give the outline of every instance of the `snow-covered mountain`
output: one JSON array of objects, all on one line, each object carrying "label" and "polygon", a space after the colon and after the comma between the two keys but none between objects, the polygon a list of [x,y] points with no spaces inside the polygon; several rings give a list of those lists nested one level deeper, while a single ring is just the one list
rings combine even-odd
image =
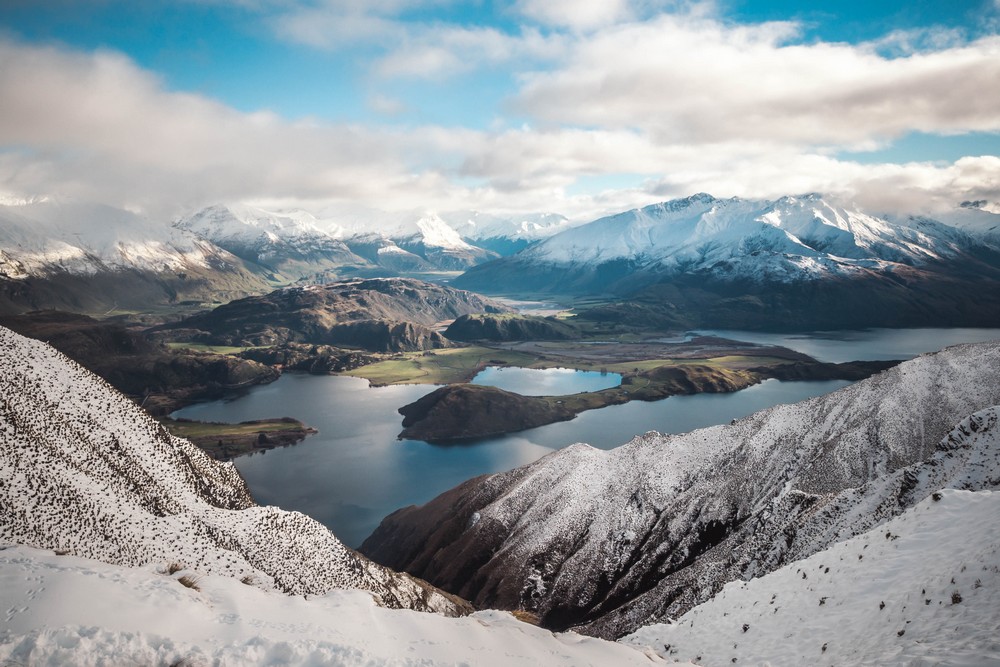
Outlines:
[{"label": "snow-covered mountain", "polygon": [[609,452],[576,444],[514,471],[471,480],[421,507],[404,508],[386,518],[360,550],[379,562],[412,573],[481,605],[534,611],[550,628],[578,627],[590,634],[615,638],[656,620],[677,616],[712,597],[726,582],[760,576],[880,524],[940,488],[988,489],[1000,485],[1000,444],[994,411],[966,419],[970,413],[1000,404],[1000,341],[952,348],[918,358],[833,393],[793,405],[780,405],[727,425],[676,435],[649,433]]},{"label": "snow-covered mountain", "polygon": [[513,254],[540,240],[554,235],[572,226],[571,222],[562,215],[551,213],[516,215],[502,215],[476,211],[456,211],[442,214],[442,218],[463,238],[481,247],[504,256]]},{"label": "snow-covered mountain", "polygon": [[130,212],[101,205],[55,200],[44,200],[0,207],[0,310],[15,310],[60,306],[71,310],[146,306],[192,299],[233,298],[265,290],[266,282],[232,254],[195,235]]},{"label": "snow-covered mountain", "polygon": [[755,580],[730,582],[711,600],[670,623],[647,626],[622,641],[638,646],[645,646],[670,659],[690,660],[709,665],[740,664],[796,667],[813,664],[854,665],[1000,665],[1000,533],[1000,493],[945,490],[926,499],[885,524]]},{"label": "snow-covered mountain", "polygon": [[243,205],[214,205],[181,218],[174,223],[175,228],[187,230],[244,259],[267,267],[278,273],[293,279],[311,274],[364,267],[368,264],[366,260],[353,254],[339,237],[339,230],[322,229],[318,219],[306,212],[273,213],[259,208]]},{"label": "snow-covered mountain", "polygon": [[[989,294],[1000,293],[1000,239],[994,231],[1000,216],[984,210],[958,210],[947,223],[918,216],[887,218],[848,208],[816,194],[772,200],[717,199],[703,193],[686,198],[636,209],[563,231],[512,256],[469,270],[454,283],[473,291],[531,290],[555,293],[596,293],[623,296],[648,303],[681,326],[723,326],[751,328],[793,324],[798,315],[802,327],[986,325],[1000,321],[1000,302]],[[968,299],[972,291],[986,296],[989,304]]]},{"label": "snow-covered mountain", "polygon": [[321,595],[334,588],[364,589],[382,605],[457,614],[467,607],[427,585],[370,562],[345,546],[321,524],[303,514],[255,505],[247,488],[232,464],[216,462],[187,441],[174,437],[136,405],[95,376],[45,344],[0,328],[0,522],[0,544],[19,544],[131,567],[176,565],[193,573],[226,576],[263,589],[298,595]]}]

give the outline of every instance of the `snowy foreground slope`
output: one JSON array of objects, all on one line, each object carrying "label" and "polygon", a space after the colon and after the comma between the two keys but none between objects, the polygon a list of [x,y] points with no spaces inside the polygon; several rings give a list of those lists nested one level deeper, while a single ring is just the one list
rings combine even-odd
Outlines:
[{"label": "snowy foreground slope", "polygon": [[170,436],[156,421],[108,385],[46,344],[0,329],[0,543],[24,544],[125,566],[180,564],[198,573],[243,578],[260,587],[292,594],[320,594],[339,587],[366,589],[383,605],[460,614],[466,607],[421,582],[372,563],[341,544],[324,526],[304,515],[256,505],[232,464],[216,462],[185,440]]},{"label": "snowy foreground slope", "polygon": [[387,517],[361,550],[382,564],[412,573],[483,606],[534,611],[549,628],[575,627],[606,638],[619,637],[658,619],[674,617],[711,598],[727,582],[758,577],[879,525],[940,488],[989,489],[1000,483],[1000,444],[993,440],[966,441],[960,436],[970,413],[1000,404],[1000,341],[951,348],[915,359],[831,394],[790,405],[780,405],[726,425],[675,435],[649,433],[609,452],[576,444],[514,471],[473,479],[420,507],[405,508]]},{"label": "snowy foreground slope", "polygon": [[366,592],[340,590],[305,599],[247,586],[228,576],[205,576],[198,580],[196,591],[177,582],[184,573],[166,574],[153,566],[127,568],[20,546],[0,550],[0,606],[6,611],[0,631],[0,665],[163,665],[207,666],[294,665],[384,665],[567,666],[592,667],[665,664],[653,652],[569,633],[558,635],[518,621],[505,612],[482,612],[463,618],[379,608]]},{"label": "snowy foreground slope", "polygon": [[671,659],[690,660],[706,665],[755,665],[784,666],[819,665],[963,665],[971,667],[1000,664],[1000,493],[945,490],[878,528],[749,582],[731,582],[716,597],[669,624],[647,626],[622,641],[638,646],[649,646]]}]

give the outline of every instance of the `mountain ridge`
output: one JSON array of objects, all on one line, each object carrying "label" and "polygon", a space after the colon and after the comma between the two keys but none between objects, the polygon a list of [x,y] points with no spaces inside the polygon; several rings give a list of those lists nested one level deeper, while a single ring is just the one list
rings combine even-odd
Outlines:
[{"label": "mountain ridge", "polygon": [[324,526],[304,515],[256,505],[233,464],[218,463],[186,441],[169,435],[162,426],[106,383],[45,344],[0,328],[0,468],[4,482],[0,487],[0,541],[48,549],[130,567],[177,562],[196,572],[242,578],[257,586],[296,595],[325,593],[336,586],[368,590],[382,605],[459,614],[469,610],[464,604],[420,582],[372,563],[341,544]]},{"label": "mountain ridge", "polygon": [[[724,582],[745,576],[759,576],[785,562],[826,547],[846,530],[871,528],[871,517],[850,514],[859,501],[850,490],[873,482],[864,498],[884,498],[884,515],[872,514],[880,522],[916,500],[911,493],[922,486],[896,470],[934,458],[940,442],[944,460],[972,461],[947,445],[946,436],[972,411],[1000,403],[996,370],[1000,365],[1000,342],[956,347],[915,359],[833,393],[793,405],[780,405],[727,425],[671,436],[649,433],[608,452],[576,444],[514,471],[470,480],[420,507],[404,508],[386,518],[360,550],[378,561],[411,572],[482,605],[527,609],[537,613],[548,628],[573,628],[607,638],[618,637],[655,618],[676,616],[713,595]],[[1000,454],[995,447],[986,454],[995,464]],[[990,476],[978,478],[980,484],[996,484]]]}]

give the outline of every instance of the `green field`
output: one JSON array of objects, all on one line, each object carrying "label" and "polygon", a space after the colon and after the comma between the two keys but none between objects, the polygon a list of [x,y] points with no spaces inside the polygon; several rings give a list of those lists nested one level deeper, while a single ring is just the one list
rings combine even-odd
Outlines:
[{"label": "green field", "polygon": [[361,367],[343,374],[367,379],[374,385],[403,384],[445,384],[467,382],[480,370],[488,365],[506,365],[541,368],[546,367],[537,357],[528,354],[475,346],[423,352],[408,353],[399,357]]},{"label": "green field", "polygon": [[198,352],[204,352],[230,355],[239,353],[249,349],[257,349],[253,347],[227,346],[221,345],[211,345],[195,343],[181,342],[167,342],[167,347],[173,350],[186,350]]}]

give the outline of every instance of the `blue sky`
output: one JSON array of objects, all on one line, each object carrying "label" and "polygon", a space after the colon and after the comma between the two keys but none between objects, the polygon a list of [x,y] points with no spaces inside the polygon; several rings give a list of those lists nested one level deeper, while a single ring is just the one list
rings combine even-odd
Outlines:
[{"label": "blue sky", "polygon": [[[215,200],[238,199],[317,207],[341,203],[397,208],[409,207],[554,210],[581,217],[701,189],[718,195],[769,196],[815,189],[888,206],[938,207],[950,199],[999,198],[995,158],[1000,152],[1000,69],[999,0],[834,2],[625,0],[528,0],[467,2],[395,0],[185,0],[157,2],[8,0],[0,6],[0,37],[7,60],[0,95],[21,97],[16,109],[0,112],[0,189],[13,194],[60,192],[141,208],[182,208]],[[129,147],[136,136],[148,138],[148,151]],[[907,194],[878,198],[879,189]]]}]

